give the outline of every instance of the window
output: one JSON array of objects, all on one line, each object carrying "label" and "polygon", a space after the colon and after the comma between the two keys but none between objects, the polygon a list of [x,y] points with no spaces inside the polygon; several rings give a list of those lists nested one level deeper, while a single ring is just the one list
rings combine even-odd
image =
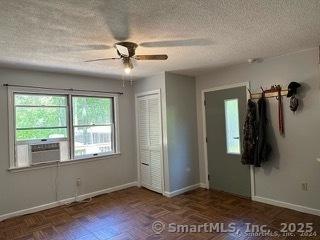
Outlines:
[{"label": "window", "polygon": [[[74,160],[106,155],[114,154],[119,147],[116,145],[116,137],[115,104],[117,101],[117,96],[79,96],[68,93],[56,94],[27,92],[11,89],[9,92],[9,101],[12,102],[9,113],[10,125],[10,147],[10,168],[15,168],[26,167],[38,163]],[[48,155],[41,155],[44,151],[48,151]]]},{"label": "window", "polygon": [[75,158],[91,155],[97,155],[103,153],[110,153],[114,152],[114,129],[113,98],[86,97],[76,96],[72,97],[73,115],[73,133],[74,154]]},{"label": "window", "polygon": [[240,154],[240,141],[239,120],[239,114],[238,103],[238,99],[227,99],[229,100],[225,100],[225,117],[226,135],[226,139],[227,153],[230,154]]},{"label": "window", "polygon": [[15,134],[17,142],[36,140],[48,139],[67,138],[67,100],[66,96],[61,96],[26,94],[15,94],[14,100],[15,104],[15,124],[16,129]]},{"label": "window", "polygon": [[[42,163],[60,159],[63,160],[69,159],[69,152],[64,150],[68,145],[68,132],[67,115],[68,111],[67,106],[67,96],[52,95],[24,94],[16,93],[14,96],[14,117],[15,127],[14,131],[15,141],[15,158],[13,162],[14,167],[26,167],[30,165],[32,157],[33,156],[33,162],[38,162]],[[56,155],[54,155],[52,149],[50,156],[48,154],[48,158],[44,159],[38,154],[32,155],[30,150],[35,149],[40,142],[44,144],[56,144],[57,148]]]}]

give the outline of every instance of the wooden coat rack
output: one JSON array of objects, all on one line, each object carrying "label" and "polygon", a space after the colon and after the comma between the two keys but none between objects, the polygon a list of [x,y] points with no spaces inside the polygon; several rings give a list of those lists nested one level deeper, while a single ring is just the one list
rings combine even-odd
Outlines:
[{"label": "wooden coat rack", "polygon": [[284,122],[283,113],[282,96],[286,96],[288,93],[288,89],[282,89],[280,85],[273,85],[270,89],[264,90],[261,86],[260,88],[262,92],[260,93],[252,93],[250,89],[248,89],[249,95],[250,93],[250,98],[251,100],[255,99],[259,99],[264,96],[264,98],[276,98],[278,101],[278,109],[279,127],[279,131],[281,135],[284,135]]},{"label": "wooden coat rack", "polygon": [[[250,95],[250,99],[252,99],[252,100],[261,98],[264,93],[264,95],[265,98],[277,98],[279,95],[279,90],[275,88],[271,88],[267,90],[265,90],[261,87],[262,92],[258,93],[252,93],[250,89],[248,89],[248,91]],[[281,96],[286,96],[288,93],[288,89],[281,89],[281,93],[280,91]]]}]

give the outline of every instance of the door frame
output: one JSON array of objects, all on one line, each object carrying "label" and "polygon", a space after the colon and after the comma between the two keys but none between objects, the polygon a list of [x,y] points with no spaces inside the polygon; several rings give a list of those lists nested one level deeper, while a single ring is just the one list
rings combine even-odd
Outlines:
[{"label": "door frame", "polygon": [[[205,166],[205,186],[208,190],[209,189],[208,170],[208,157],[207,146],[206,137],[207,133],[206,128],[207,128],[206,123],[206,111],[204,103],[205,101],[205,93],[211,92],[228,89],[240,87],[246,87],[246,89],[250,89],[250,82],[243,82],[241,83],[237,83],[225,85],[220,86],[201,90],[201,102],[202,110],[203,140],[203,147]],[[250,165],[250,173],[251,193],[251,199],[253,199],[255,195],[255,178],[254,167]],[[249,92],[247,91],[246,96],[247,94],[247,100],[249,100],[250,96]]]},{"label": "door frame", "polygon": [[163,130],[162,111],[162,102],[161,89],[157,89],[157,90],[148,91],[135,94],[135,113],[136,131],[135,129],[136,135],[136,147],[137,167],[137,177],[138,187],[141,187],[140,162],[139,145],[138,120],[138,107],[137,109],[138,98],[141,97],[152,95],[159,95],[160,105],[160,110],[159,108],[160,113],[159,116],[161,139],[160,145],[161,149],[161,174],[162,178],[161,183],[161,194],[164,195],[165,189],[164,190],[165,185],[164,180],[164,152],[163,139],[163,135],[162,128]]}]

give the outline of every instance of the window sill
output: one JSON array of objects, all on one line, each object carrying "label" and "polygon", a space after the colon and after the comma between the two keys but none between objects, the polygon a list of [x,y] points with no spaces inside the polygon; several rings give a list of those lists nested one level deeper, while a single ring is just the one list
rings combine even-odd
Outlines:
[{"label": "window sill", "polygon": [[48,163],[44,163],[30,166],[23,167],[19,167],[9,168],[8,171],[11,172],[20,172],[32,170],[47,168],[55,167],[59,166],[70,165],[80,163],[90,162],[93,161],[104,160],[104,159],[116,157],[121,155],[121,153],[115,153],[111,154],[98,156],[94,156],[86,158],[77,159],[73,159],[65,161],[57,161]]}]

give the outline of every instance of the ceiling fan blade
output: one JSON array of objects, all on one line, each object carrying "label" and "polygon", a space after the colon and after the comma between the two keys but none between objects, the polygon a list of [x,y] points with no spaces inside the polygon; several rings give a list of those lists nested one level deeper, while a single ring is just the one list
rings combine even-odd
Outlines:
[{"label": "ceiling fan blade", "polygon": [[100,11],[110,31],[114,38],[118,41],[124,41],[128,39],[130,34],[129,25],[129,18],[128,7],[129,1],[125,0],[111,0],[107,1],[102,1],[102,6],[100,7]]},{"label": "ceiling fan blade", "polygon": [[89,62],[102,61],[109,60],[113,60],[122,59],[120,58],[116,58],[112,57],[114,58],[102,58],[90,60],[83,61],[85,62]]},{"label": "ceiling fan blade", "polygon": [[124,46],[119,44],[115,44],[115,46],[118,51],[121,55],[125,57],[129,57],[129,50],[128,48]]},{"label": "ceiling fan blade", "polygon": [[134,59],[139,60],[166,60],[168,59],[168,55],[164,54],[160,55],[136,55],[135,54]]},{"label": "ceiling fan blade", "polygon": [[183,40],[170,40],[164,41],[146,42],[140,43],[139,46],[146,47],[170,47],[189,46],[205,46],[212,45],[213,43],[213,41],[209,39],[187,39]]}]

